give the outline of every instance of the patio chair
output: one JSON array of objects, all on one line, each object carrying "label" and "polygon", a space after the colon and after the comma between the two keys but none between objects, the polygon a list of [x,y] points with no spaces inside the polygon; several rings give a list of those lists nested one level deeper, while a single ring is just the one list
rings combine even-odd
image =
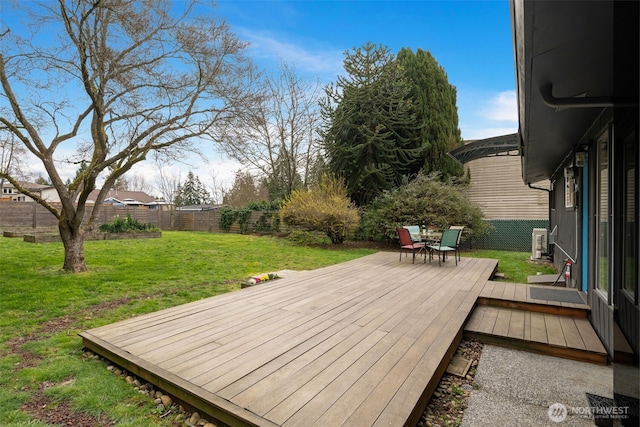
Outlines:
[{"label": "patio chair", "polygon": [[437,251],[438,253],[439,264],[441,267],[441,263],[446,261],[446,254],[449,252],[454,252],[454,257],[457,266],[458,262],[458,258],[456,256],[456,248],[458,237],[460,233],[460,230],[456,230],[448,229],[443,232],[440,242],[436,245],[428,245],[427,248],[429,251],[429,261],[430,263],[433,257],[433,252]]},{"label": "patio chair", "polygon": [[422,250],[426,250],[424,243],[417,243],[412,240],[409,230],[403,227],[396,227],[400,242],[400,262],[401,260],[403,250],[406,258],[409,249],[412,253],[412,263],[415,263],[416,250],[419,254]]},{"label": "patio chair", "polygon": [[404,226],[404,229],[405,228],[409,231],[411,239],[414,243],[418,243],[422,241],[420,237],[416,237],[417,234],[418,236],[421,232],[420,226],[416,225],[410,225],[408,226]]},{"label": "patio chair", "polygon": [[464,226],[450,226],[449,229],[453,230],[457,230],[461,231],[459,232],[455,248],[456,248],[456,252],[458,257],[458,260],[460,260],[460,253],[461,239],[464,228]]}]

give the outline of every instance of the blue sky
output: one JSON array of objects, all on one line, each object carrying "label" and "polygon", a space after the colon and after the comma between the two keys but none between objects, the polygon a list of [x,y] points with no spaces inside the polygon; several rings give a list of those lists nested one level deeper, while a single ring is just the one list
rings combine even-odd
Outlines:
[{"label": "blue sky", "polygon": [[464,139],[469,140],[515,132],[517,125],[513,49],[508,0],[442,1],[427,0],[405,1],[336,1],[218,0],[218,13],[227,20],[233,32],[250,44],[251,56],[266,66],[272,65],[280,58],[296,64],[297,69],[326,83],[334,81],[338,74],[343,74],[342,65],[345,51],[362,46],[368,41],[388,47],[395,54],[403,47],[428,50],[446,71],[449,80],[458,90],[459,125]]},{"label": "blue sky", "polygon": [[[518,130],[512,34],[508,0],[424,0],[402,1],[346,0],[218,0],[217,13],[228,22],[232,30],[240,39],[249,43],[250,56],[265,68],[274,67],[280,59],[295,64],[297,71],[325,83],[335,81],[337,75],[345,75],[342,67],[345,51],[360,47],[370,40],[374,44],[387,46],[394,54],[404,47],[429,51],[444,69],[450,83],[456,87],[460,130],[465,141],[513,133]],[[233,176],[240,167],[237,163],[214,156],[209,159],[217,180],[226,183],[232,182]]]},{"label": "blue sky", "polygon": [[[345,75],[342,67],[345,51],[360,47],[369,41],[375,44],[387,46],[394,54],[404,47],[429,51],[444,69],[450,83],[456,87],[460,130],[465,141],[511,133],[517,131],[517,117],[512,37],[508,0],[425,0],[403,1],[345,0],[305,0],[291,1],[269,0],[217,0],[215,14],[227,21],[231,29],[240,39],[249,43],[249,55],[263,68],[273,67],[281,60],[295,64],[297,72],[326,84],[336,80],[336,75]],[[215,152],[209,152],[207,165],[195,157],[186,165],[176,165],[171,171],[184,177],[190,169],[209,187],[214,179],[229,188],[240,165]],[[148,183],[153,184],[157,173],[157,166],[149,162],[135,166],[131,173],[143,175]],[[64,177],[73,177],[75,170],[71,165],[63,172]],[[33,163],[32,172],[44,171],[43,166]],[[4,15],[2,21],[11,21],[13,17]],[[8,5],[1,0],[0,7]]]}]

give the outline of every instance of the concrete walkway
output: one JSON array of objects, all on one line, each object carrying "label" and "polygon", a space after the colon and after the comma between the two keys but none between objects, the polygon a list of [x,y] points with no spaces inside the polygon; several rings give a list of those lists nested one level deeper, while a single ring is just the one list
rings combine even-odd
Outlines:
[{"label": "concrete walkway", "polygon": [[[613,398],[613,366],[602,366],[489,345],[485,344],[474,381],[479,384],[479,389],[472,391],[462,423],[463,427],[491,426],[496,427],[553,426],[557,427],[580,426],[594,426],[595,422],[589,415],[589,403],[586,393],[609,398]],[[550,413],[549,407],[553,405],[555,412]],[[568,410],[564,417],[563,407]]]}]

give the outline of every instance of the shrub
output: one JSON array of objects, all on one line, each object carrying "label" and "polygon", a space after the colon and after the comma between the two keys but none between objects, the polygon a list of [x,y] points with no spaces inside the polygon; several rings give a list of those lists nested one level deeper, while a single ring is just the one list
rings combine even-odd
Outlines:
[{"label": "shrub", "polygon": [[302,227],[308,231],[319,231],[325,233],[334,245],[343,243],[347,235],[360,225],[360,213],[358,209],[349,199],[343,182],[329,175],[325,175],[317,186],[309,190],[294,190],[283,204],[280,211],[280,217],[285,224]]},{"label": "shrub", "polygon": [[237,212],[236,219],[239,224],[241,233],[246,233],[248,230],[248,221],[251,213],[251,209],[246,207],[244,208],[240,208],[235,211]]},{"label": "shrub", "polygon": [[237,211],[231,208],[224,207],[220,209],[220,215],[219,227],[223,230],[229,232],[233,223],[237,217]]},{"label": "shrub", "polygon": [[111,223],[103,224],[98,227],[101,232],[120,233],[126,232],[147,231],[155,231],[159,228],[153,224],[144,224],[140,223],[136,220],[132,219],[131,215],[127,213],[127,217],[124,219],[117,217],[114,218]]},{"label": "shrub", "polygon": [[[280,220],[277,209],[279,203],[271,202],[251,202],[246,207],[238,208],[231,208],[227,207],[221,208],[219,226],[224,231],[229,232],[233,224],[237,222],[240,228],[240,233],[245,233],[249,231],[263,232],[277,232],[280,228]],[[264,211],[254,225],[253,229],[249,230],[249,220],[253,211]]]},{"label": "shrub", "polygon": [[442,182],[437,174],[426,175],[420,174],[416,179],[397,189],[383,193],[369,205],[363,215],[363,233],[369,239],[379,241],[390,241],[397,238],[396,227],[406,225],[421,225],[432,226],[437,230],[443,230],[452,225],[465,225],[465,235],[481,236],[487,234],[489,227],[483,220],[483,215],[481,209],[469,200],[464,193],[464,186],[456,181]]},{"label": "shrub", "polygon": [[256,222],[254,228],[256,232],[278,232],[280,229],[280,218],[278,212],[272,211],[266,211],[268,212],[263,212]]}]

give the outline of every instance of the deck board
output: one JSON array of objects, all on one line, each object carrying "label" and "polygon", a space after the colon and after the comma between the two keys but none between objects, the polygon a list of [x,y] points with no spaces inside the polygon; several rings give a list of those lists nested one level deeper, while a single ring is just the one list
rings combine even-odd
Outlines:
[{"label": "deck board", "polygon": [[119,363],[147,380],[160,382],[162,388],[221,421],[237,425],[291,426],[351,426],[400,425],[417,422],[426,402],[425,398],[435,387],[480,293],[496,268],[497,260],[462,258],[458,266],[448,261],[441,265],[402,258],[399,262],[396,252],[382,252],[362,258],[313,271],[297,272],[260,285],[126,320],[81,333],[85,346]]},{"label": "deck board", "polygon": [[561,326],[558,316],[544,314],[545,322],[545,326],[547,330],[547,335],[549,345],[565,346],[566,342]]},{"label": "deck board", "polygon": [[475,309],[465,326],[465,335],[486,342],[556,356],[600,364],[607,364],[607,353],[588,320],[582,317],[576,317],[558,314],[553,314],[536,311],[529,311],[518,308],[509,308],[500,304],[496,305],[480,304]]}]

